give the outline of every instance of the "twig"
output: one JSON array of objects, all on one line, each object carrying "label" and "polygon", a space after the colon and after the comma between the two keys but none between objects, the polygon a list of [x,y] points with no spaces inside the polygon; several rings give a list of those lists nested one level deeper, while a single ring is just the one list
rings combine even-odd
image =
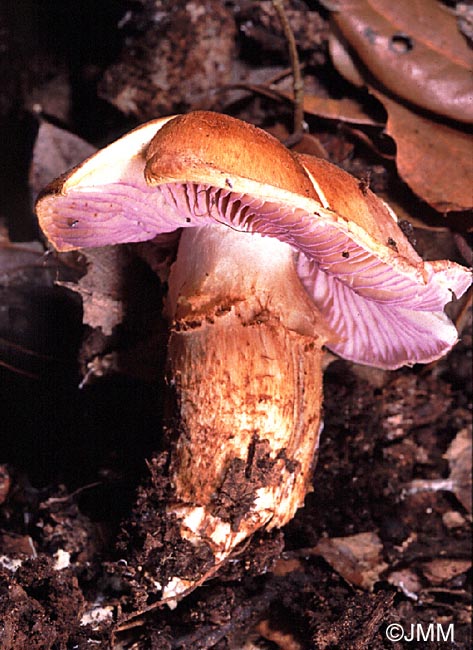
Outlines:
[{"label": "twig", "polygon": [[[271,87],[292,73],[292,68],[287,68],[277,73],[272,77],[265,81],[265,86]],[[307,64],[303,63],[298,66],[302,73]]]},{"label": "twig", "polygon": [[6,346],[24,354],[30,356],[43,360],[48,361],[55,360],[51,355],[45,355],[25,347],[21,345],[8,340],[0,336],[0,345]]},{"label": "twig", "polygon": [[304,87],[296,44],[294,34],[287,17],[282,0],[271,0],[280,20],[284,34],[287,40],[289,48],[289,52],[293,75],[294,111],[293,132],[288,140],[285,144],[291,146],[297,143],[301,138],[304,132]]},{"label": "twig", "polygon": [[0,360],[0,367],[3,367],[12,372],[29,378],[31,379],[38,380],[39,376],[35,374],[29,372],[16,367],[2,360]]},{"label": "twig", "polygon": [[96,481],[80,487],[73,492],[62,497],[51,497],[46,500],[45,504],[51,505],[55,503],[59,503],[66,502],[73,499],[80,494],[85,491],[103,485],[103,481]]}]

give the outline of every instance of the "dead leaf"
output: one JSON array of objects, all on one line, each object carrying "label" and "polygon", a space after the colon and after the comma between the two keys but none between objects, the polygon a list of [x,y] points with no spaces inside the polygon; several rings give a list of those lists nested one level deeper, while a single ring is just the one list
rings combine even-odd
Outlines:
[{"label": "dead leaf", "polygon": [[[382,126],[382,122],[373,118],[364,108],[362,104],[354,99],[346,97],[339,99],[330,98],[306,93],[303,101],[304,112],[321,118],[336,120],[353,124],[373,126]],[[228,86],[229,89],[240,89],[264,96],[275,101],[293,102],[293,93],[281,90],[272,85],[269,87],[265,85],[244,83]]]},{"label": "dead leaf", "polygon": [[418,600],[418,594],[422,588],[421,582],[415,572],[408,568],[403,569],[390,573],[387,579],[389,583],[397,587],[409,598],[415,601]]},{"label": "dead leaf", "polygon": [[[316,116],[360,125],[379,126],[383,124],[371,117],[364,109],[361,103],[353,99],[347,98],[335,99],[307,94],[304,97],[304,112]],[[281,93],[289,98],[292,100],[292,96],[288,93]]]},{"label": "dead leaf", "polygon": [[[381,101],[388,113],[386,132],[395,140],[397,149],[396,160],[399,174],[414,192],[439,212],[462,211],[471,209],[473,205],[473,138],[472,134],[454,126],[431,120],[389,97],[383,92],[369,84],[367,76],[365,80],[369,91]],[[336,28],[330,38],[330,52],[335,66],[342,76],[355,85],[360,86],[363,82],[363,69],[357,66],[350,55],[348,46]]]},{"label": "dead leaf", "polygon": [[472,511],[472,481],[471,468],[472,446],[472,435],[471,430],[465,429],[460,430],[450,445],[444,456],[449,461],[450,471],[450,479],[453,484],[452,490],[456,497],[470,514]]},{"label": "dead leaf", "polygon": [[426,578],[434,585],[439,585],[450,580],[455,577],[467,572],[470,568],[472,563],[468,560],[445,558],[438,558],[422,565],[422,571]]},{"label": "dead leaf", "polygon": [[324,538],[319,541],[314,550],[315,553],[322,556],[328,564],[350,584],[372,591],[374,585],[379,579],[380,574],[388,567],[382,560],[381,555],[383,548],[381,541],[376,533],[367,532],[341,538]]},{"label": "dead leaf", "polygon": [[473,206],[473,135],[448,125],[433,121],[412,111],[403,105],[394,101],[378,91],[371,89],[372,93],[383,103],[389,114],[385,131],[395,140],[397,147],[396,163],[400,175],[416,194],[421,197],[439,212],[470,210]]},{"label": "dead leaf", "polygon": [[458,30],[455,16],[439,3],[428,0],[399,0],[394,3],[389,0],[340,0],[337,4],[340,10],[334,12],[334,19],[343,34],[372,75],[392,92],[415,105],[453,120],[468,123],[473,122],[472,85],[471,71],[473,66],[473,53]]},{"label": "dead leaf", "polygon": [[30,557],[36,557],[37,554],[33,540],[30,535],[22,535],[10,533],[3,533],[0,537],[0,546],[2,554],[11,555],[20,555]]},{"label": "dead leaf", "polygon": [[114,328],[122,322],[124,314],[122,289],[124,270],[129,262],[130,255],[125,247],[113,246],[100,248],[87,250],[85,254],[87,261],[87,273],[76,283],[66,282],[60,284],[81,295],[83,306],[83,323],[93,328],[101,328],[106,337],[111,335]]},{"label": "dead leaf", "polygon": [[332,21],[331,26],[331,33],[329,37],[329,51],[333,64],[340,74],[351,83],[356,86],[361,88],[365,85],[365,81],[361,73],[353,60],[348,43],[335,22],[336,21]]},{"label": "dead leaf", "polygon": [[336,99],[320,97],[312,95],[306,95],[304,98],[304,111],[313,115],[330,119],[336,119],[345,122],[362,125],[379,126],[383,124],[374,119],[365,111],[360,103],[350,98],[346,98]]}]

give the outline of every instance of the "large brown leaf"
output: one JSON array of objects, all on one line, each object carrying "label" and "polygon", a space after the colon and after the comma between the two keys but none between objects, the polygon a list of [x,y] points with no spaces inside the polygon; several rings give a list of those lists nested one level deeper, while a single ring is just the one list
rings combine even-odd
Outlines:
[{"label": "large brown leaf", "polygon": [[372,80],[366,77],[366,69],[352,58],[343,35],[335,27],[330,39],[330,53],[335,66],[344,77],[356,86],[367,85],[369,91],[382,102],[388,114],[386,132],[395,140],[397,149],[396,162],[400,175],[416,194],[440,212],[461,211],[473,208],[473,134],[453,124],[434,120],[397,101],[368,82]]},{"label": "large brown leaf", "polygon": [[340,30],[371,74],[392,92],[420,107],[454,120],[469,123],[473,122],[473,53],[458,29],[455,15],[433,0],[339,0],[337,5],[341,10],[334,13],[334,18]]},{"label": "large brown leaf", "polygon": [[396,141],[397,149],[396,162],[399,174],[415,193],[420,196],[439,212],[461,211],[473,208],[473,136],[445,124],[435,122],[411,110],[376,90],[370,90],[382,102],[389,114],[385,131]]}]

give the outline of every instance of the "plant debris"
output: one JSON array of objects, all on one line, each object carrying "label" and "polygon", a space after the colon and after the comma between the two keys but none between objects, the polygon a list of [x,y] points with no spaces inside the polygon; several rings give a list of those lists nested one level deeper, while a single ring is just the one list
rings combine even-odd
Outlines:
[{"label": "plant debris", "polygon": [[334,64],[341,74],[357,86],[365,86],[384,106],[388,114],[386,132],[396,141],[397,151],[396,160],[399,173],[416,194],[442,213],[472,210],[473,164],[471,154],[473,139],[468,126],[473,120],[471,109],[471,69],[473,62],[471,50],[458,30],[454,16],[440,3],[423,0],[404,0],[395,6],[383,0],[357,0],[348,11],[335,10],[333,16],[336,26],[331,35],[330,50]]},{"label": "plant debris", "polygon": [[365,589],[372,590],[375,584],[379,579],[381,573],[389,566],[381,560],[382,544],[378,536],[374,533],[360,533],[356,535],[340,538],[322,538],[313,551],[318,553],[349,583]]}]

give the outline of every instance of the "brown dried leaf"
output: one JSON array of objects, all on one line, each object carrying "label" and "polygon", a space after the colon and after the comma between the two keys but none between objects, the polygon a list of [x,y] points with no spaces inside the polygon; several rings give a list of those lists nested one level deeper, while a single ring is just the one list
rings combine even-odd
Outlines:
[{"label": "brown dried leaf", "polygon": [[362,87],[365,85],[365,81],[360,71],[354,62],[350,51],[350,47],[340,30],[333,20],[331,26],[332,30],[329,39],[329,52],[335,67],[342,76],[355,86]]},{"label": "brown dried leaf", "polygon": [[442,123],[435,122],[414,112],[401,104],[394,101],[378,91],[371,89],[372,93],[383,103],[388,112],[386,131],[396,141],[397,149],[396,163],[400,175],[415,193],[440,212],[470,210],[473,206],[473,135]]},{"label": "brown dried leaf", "polygon": [[389,583],[397,587],[409,598],[415,600],[419,599],[417,594],[421,591],[422,586],[419,578],[414,571],[407,567],[397,571],[391,572],[387,579]]},{"label": "brown dried leaf", "polygon": [[340,11],[335,12],[334,19],[343,34],[369,71],[390,91],[416,105],[454,120],[469,123],[473,122],[473,105],[471,101],[472,85],[471,70],[473,66],[473,53],[458,30],[455,15],[433,0],[399,0],[394,3],[389,0],[341,0],[338,4]]},{"label": "brown dried leaf", "polygon": [[[332,119],[355,124],[374,126],[382,126],[382,123],[374,119],[366,112],[361,104],[354,99],[348,98],[334,99],[311,95],[304,95],[304,111],[312,115],[328,119]],[[292,97],[287,93],[288,99]]]},{"label": "brown dried leaf", "polygon": [[0,537],[0,544],[1,552],[7,555],[17,555],[29,557],[36,557],[37,554],[33,540],[29,535],[20,535],[12,533],[3,533]]},{"label": "brown dried leaf", "polygon": [[80,294],[83,302],[83,323],[93,328],[101,328],[106,337],[111,335],[114,327],[121,323],[124,316],[123,293],[122,287],[124,270],[129,262],[129,253],[125,247],[115,246],[111,246],[88,250],[86,254],[87,262],[87,272],[78,283],[61,283],[62,285]]},{"label": "brown dried leaf", "polygon": [[[370,92],[382,102],[388,113],[386,132],[395,140],[397,147],[396,160],[399,174],[416,194],[440,212],[459,211],[469,210],[473,205],[473,155],[473,135],[452,126],[432,121],[390,98],[380,91],[368,86]],[[337,70],[352,83],[359,86],[361,70],[350,57],[346,44],[335,31],[331,36],[330,51]]]},{"label": "brown dried leaf", "polygon": [[472,444],[472,435],[471,430],[465,429],[460,430],[450,445],[444,456],[448,459],[450,470],[450,478],[453,482],[453,486],[452,490],[456,497],[470,514],[472,511],[472,485],[471,466]]},{"label": "brown dried leaf", "polygon": [[[382,123],[373,118],[370,114],[366,112],[361,103],[351,98],[346,98],[336,99],[305,93],[303,102],[304,112],[319,117],[336,120],[353,124],[376,126],[382,126]],[[281,90],[273,86],[269,87],[265,85],[255,84],[244,83],[228,86],[229,89],[240,89],[264,96],[277,101],[293,102],[293,93]]]},{"label": "brown dried leaf", "polygon": [[448,581],[455,577],[467,572],[470,568],[472,563],[468,560],[445,558],[438,558],[424,564],[423,563],[422,570],[427,579],[433,584],[437,585]]},{"label": "brown dried leaf", "polygon": [[322,556],[328,564],[348,582],[365,589],[372,590],[374,585],[379,579],[380,574],[387,568],[381,557],[383,546],[377,534],[372,532],[368,532],[341,538],[320,539],[313,552]]}]

